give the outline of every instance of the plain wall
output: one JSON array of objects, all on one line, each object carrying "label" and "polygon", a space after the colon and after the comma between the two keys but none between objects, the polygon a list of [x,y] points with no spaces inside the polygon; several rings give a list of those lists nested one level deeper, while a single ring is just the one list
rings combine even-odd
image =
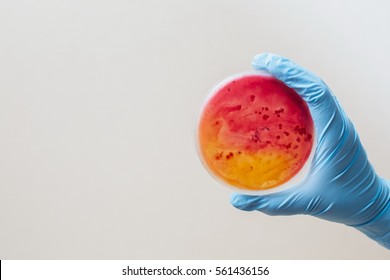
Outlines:
[{"label": "plain wall", "polygon": [[336,95],[357,129],[370,160],[380,175],[390,178],[390,169],[388,165],[390,134],[389,125],[390,5],[388,1],[318,1],[200,0],[134,1],[124,0],[32,1],[2,0],[0,7],[0,259],[390,259],[390,252],[352,228],[306,216],[270,217],[258,212],[242,212],[229,205],[230,190],[212,179],[200,163],[195,149],[193,126],[194,117],[208,90],[218,81],[234,73],[251,69],[251,60],[255,54],[266,51],[277,53],[290,58],[321,76]]}]

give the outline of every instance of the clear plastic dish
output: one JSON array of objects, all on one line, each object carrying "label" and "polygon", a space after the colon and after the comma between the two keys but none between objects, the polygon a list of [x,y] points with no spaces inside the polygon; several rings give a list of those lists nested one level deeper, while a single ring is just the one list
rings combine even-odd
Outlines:
[{"label": "clear plastic dish", "polygon": [[209,92],[200,109],[195,124],[195,137],[198,154],[204,166],[215,179],[241,192],[250,194],[269,193],[280,191],[297,184],[304,179],[308,172],[314,152],[315,135],[314,124],[307,104],[295,91],[265,72],[251,71],[233,75],[219,83]]}]

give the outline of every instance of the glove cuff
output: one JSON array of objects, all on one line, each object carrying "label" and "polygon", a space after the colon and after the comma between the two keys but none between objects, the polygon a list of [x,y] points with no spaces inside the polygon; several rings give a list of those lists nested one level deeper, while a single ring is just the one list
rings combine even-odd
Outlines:
[{"label": "glove cuff", "polygon": [[[356,226],[354,227],[369,237],[388,249],[390,249],[390,198],[387,203],[387,204],[378,216],[372,220],[364,225]],[[389,181],[386,182],[387,187],[390,187]]]}]

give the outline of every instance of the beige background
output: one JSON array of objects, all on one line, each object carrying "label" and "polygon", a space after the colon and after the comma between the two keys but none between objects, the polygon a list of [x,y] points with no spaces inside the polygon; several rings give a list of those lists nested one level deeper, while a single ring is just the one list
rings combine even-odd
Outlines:
[{"label": "beige background", "polygon": [[390,178],[389,157],[390,130],[389,125],[390,5],[388,1],[274,1],[245,0],[197,1],[193,0],[147,1],[116,0],[40,1],[0,0],[0,259],[227,259],[390,259],[390,252],[351,228],[305,216],[285,217],[270,217],[258,212],[248,213],[236,210],[229,203],[230,190],[220,185],[209,176],[198,160],[193,139],[193,117],[210,87],[230,74],[251,69],[251,57],[258,52],[270,51],[289,57],[320,75],[334,91],[358,130],[369,157],[379,174]]}]

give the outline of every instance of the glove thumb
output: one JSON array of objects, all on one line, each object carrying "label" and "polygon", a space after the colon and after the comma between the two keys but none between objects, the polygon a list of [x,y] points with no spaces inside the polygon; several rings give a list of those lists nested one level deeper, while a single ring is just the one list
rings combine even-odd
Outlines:
[{"label": "glove thumb", "polygon": [[247,211],[251,211],[256,210],[272,216],[279,215],[288,215],[303,214],[305,211],[305,206],[303,202],[303,198],[297,193],[283,193],[279,193],[264,195],[258,195],[254,196],[235,193],[231,196],[231,204],[235,207],[241,210]]}]

